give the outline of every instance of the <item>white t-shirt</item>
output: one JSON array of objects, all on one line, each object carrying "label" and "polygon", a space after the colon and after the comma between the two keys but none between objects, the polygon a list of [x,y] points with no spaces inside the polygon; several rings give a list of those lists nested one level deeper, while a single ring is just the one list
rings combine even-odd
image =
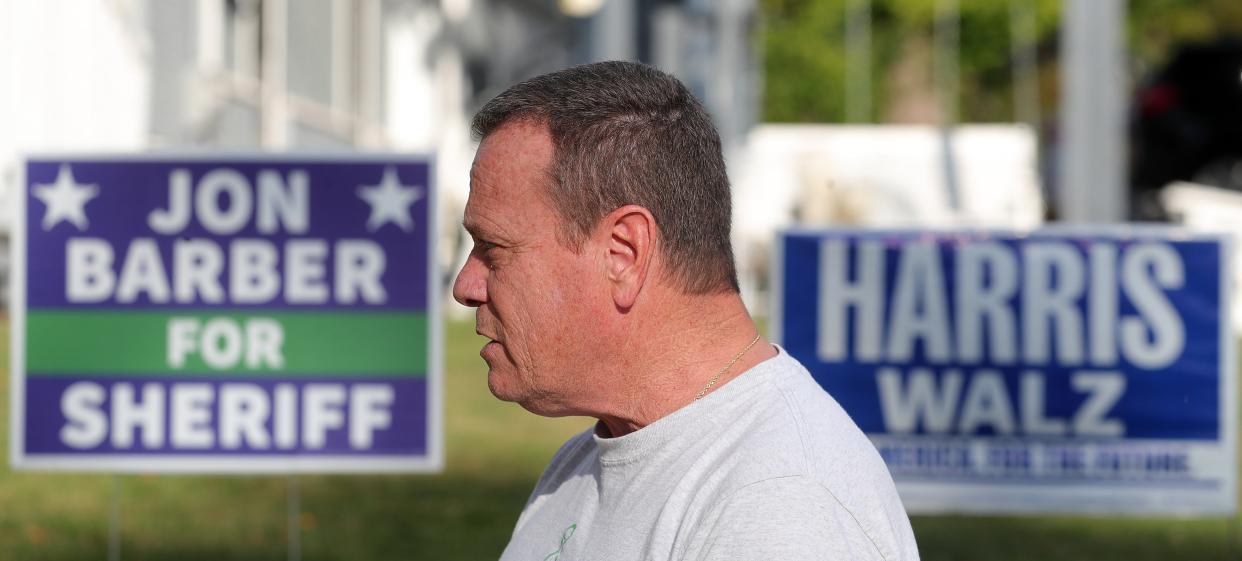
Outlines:
[{"label": "white t-shirt", "polygon": [[541,477],[519,519],[501,561],[752,560],[793,560],[808,559],[916,561],[918,554],[911,527],[887,469],[873,446],[832,397],[822,390],[805,369],[782,349],[777,356],[761,363],[701,399],[633,433],[615,438],[600,438],[591,429],[573,437],[559,450]]}]

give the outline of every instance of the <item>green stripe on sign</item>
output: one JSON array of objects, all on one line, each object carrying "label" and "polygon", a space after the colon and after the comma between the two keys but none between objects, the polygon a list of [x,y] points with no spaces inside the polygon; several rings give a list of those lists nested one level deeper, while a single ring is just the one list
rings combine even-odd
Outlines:
[{"label": "green stripe on sign", "polygon": [[338,313],[241,311],[234,309],[211,314],[197,310],[185,312],[140,312],[30,311],[26,317],[26,363],[28,372],[59,374],[197,374],[219,372],[301,375],[405,375],[423,377],[427,370],[427,318],[423,313],[360,312]]}]

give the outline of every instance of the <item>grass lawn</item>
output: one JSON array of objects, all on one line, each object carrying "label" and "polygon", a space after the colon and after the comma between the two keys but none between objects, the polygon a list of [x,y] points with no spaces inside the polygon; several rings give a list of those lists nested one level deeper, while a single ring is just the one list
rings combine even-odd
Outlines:
[{"label": "grass lawn", "polygon": [[[564,438],[588,425],[585,419],[544,419],[495,400],[486,389],[484,365],[476,354],[482,340],[467,323],[450,323],[445,330],[446,430],[447,464],[443,474],[407,476],[300,476],[302,558],[308,560],[460,560],[495,559],[503,548],[518,513],[542,467]],[[8,405],[7,346],[0,359],[0,450],[0,561],[106,559],[110,499],[120,496],[122,559],[174,560],[287,559],[287,477],[189,476],[116,476],[11,472],[7,466]],[[1070,517],[915,517],[914,524],[924,560],[1199,560],[1231,558],[1229,523],[1223,520],[1111,519]],[[7,322],[2,322],[0,339],[7,341]]]}]

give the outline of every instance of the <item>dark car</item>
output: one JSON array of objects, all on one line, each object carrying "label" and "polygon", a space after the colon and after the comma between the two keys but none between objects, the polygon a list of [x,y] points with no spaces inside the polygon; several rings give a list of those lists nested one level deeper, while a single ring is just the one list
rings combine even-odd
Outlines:
[{"label": "dark car", "polygon": [[1242,191],[1242,39],[1226,39],[1208,43],[1183,46],[1138,92],[1133,120],[1130,175],[1133,192],[1132,212],[1135,219],[1159,219],[1165,216],[1155,196],[1159,189],[1173,181],[1182,180]]}]

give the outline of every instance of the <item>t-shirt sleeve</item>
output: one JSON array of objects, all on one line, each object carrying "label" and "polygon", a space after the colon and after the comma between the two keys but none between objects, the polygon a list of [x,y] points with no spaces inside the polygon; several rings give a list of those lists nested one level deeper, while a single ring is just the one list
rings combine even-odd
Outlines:
[{"label": "t-shirt sleeve", "polygon": [[699,555],[688,556],[695,561],[824,560],[872,561],[884,559],[879,549],[851,514],[821,484],[796,476],[767,480],[749,485],[738,490],[721,505]]}]

